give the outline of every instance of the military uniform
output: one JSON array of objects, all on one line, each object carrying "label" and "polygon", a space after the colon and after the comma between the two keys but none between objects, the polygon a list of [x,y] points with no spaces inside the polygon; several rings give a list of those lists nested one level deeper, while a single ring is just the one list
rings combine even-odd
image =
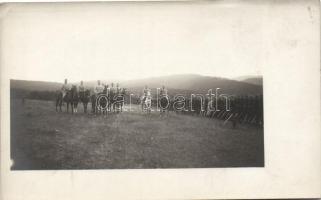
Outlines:
[{"label": "military uniform", "polygon": [[95,94],[97,95],[103,92],[104,88],[102,85],[96,85],[94,89]]},{"label": "military uniform", "polygon": [[71,88],[70,84],[66,83],[64,83],[61,89],[63,95],[63,99],[64,98],[67,92],[67,90],[68,92]]},{"label": "military uniform", "polygon": [[84,92],[85,90],[85,89],[84,85],[80,85],[78,88],[79,93],[80,92]]}]

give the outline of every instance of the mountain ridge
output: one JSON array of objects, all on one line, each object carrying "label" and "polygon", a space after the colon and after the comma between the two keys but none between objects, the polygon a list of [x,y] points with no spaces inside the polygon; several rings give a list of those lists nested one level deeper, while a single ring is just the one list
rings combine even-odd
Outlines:
[{"label": "mountain ridge", "polygon": [[[219,88],[222,93],[241,95],[242,94],[263,94],[263,89],[262,85],[251,84],[244,81],[239,81],[226,78],[219,77],[205,76],[194,74],[179,74],[177,75],[163,76],[147,78],[131,80],[119,81],[121,87],[124,87],[131,91],[136,92],[141,92],[145,85],[154,90],[163,86],[164,85],[169,89],[173,91],[188,93],[206,93],[211,88],[214,92],[216,88]],[[21,89],[31,91],[55,91],[61,89],[62,83],[55,82],[39,81],[32,81],[12,79],[10,82],[11,89]],[[84,81],[84,85],[89,88],[93,88],[97,81]],[[106,83],[110,85],[111,83],[105,80],[102,80],[102,83]],[[113,82],[116,84],[116,81]]]}]

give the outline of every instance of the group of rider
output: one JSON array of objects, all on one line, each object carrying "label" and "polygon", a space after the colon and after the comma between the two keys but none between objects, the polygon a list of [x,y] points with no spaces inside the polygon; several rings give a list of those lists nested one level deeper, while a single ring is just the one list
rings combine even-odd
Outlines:
[{"label": "group of rider", "polygon": [[[100,94],[104,92],[104,90],[108,89],[115,94],[120,94],[122,90],[125,90],[121,88],[120,87],[118,82],[116,85],[116,87],[114,87],[114,83],[111,83],[111,87],[109,89],[109,85],[102,84],[100,80],[98,80],[96,85],[94,87],[94,94],[96,95]],[[72,85],[69,84],[67,79],[65,79],[61,89],[63,96],[64,97],[69,90],[71,90]],[[151,96],[151,91],[148,87],[147,85],[146,85],[143,90],[143,98],[145,98],[149,96]],[[85,92],[86,89],[83,83],[83,81],[81,81],[79,86],[77,87],[76,88],[79,93]],[[167,97],[167,90],[164,85],[162,87],[160,90],[160,96],[164,96],[165,94]]]},{"label": "group of rider", "polygon": [[[107,89],[115,93],[116,94],[118,94],[124,89],[120,88],[119,83],[116,84],[116,87],[114,87],[114,83],[111,83],[111,87],[109,89],[109,85],[102,84],[100,80],[98,80],[96,86],[95,84],[94,89],[93,91],[95,95],[101,94],[102,93]],[[77,92],[81,93],[84,92],[89,89],[85,87],[83,81],[81,81],[79,86],[78,87],[74,85],[69,84],[67,79],[65,79],[61,89],[63,96],[64,97],[68,91],[70,91],[73,86],[76,87],[77,91]]]},{"label": "group of rider", "polygon": [[[148,87],[146,84],[143,90],[143,95],[142,97],[143,99],[147,97],[151,96],[151,91]],[[160,92],[159,95],[162,96],[168,96],[167,89],[166,90],[165,86],[163,86],[160,88]]]},{"label": "group of rider", "polygon": [[[263,124],[263,99],[262,95],[258,95],[254,96],[243,96],[231,97],[230,102],[231,112],[227,112],[225,109],[226,105],[225,106],[225,101],[223,98],[219,98],[217,103],[217,111],[213,112],[209,109],[210,105],[214,105],[210,101],[209,97],[203,102],[205,110],[205,113],[210,114],[211,117],[225,117],[226,113],[233,114],[233,116],[238,116],[239,119],[244,118],[243,122],[244,121],[254,121],[259,124]],[[112,82],[110,89],[108,85],[102,84],[99,79],[94,87],[93,91],[94,95],[98,95],[107,91],[113,92],[116,95],[121,93],[124,89],[120,87],[118,82],[115,88]],[[72,87],[76,87],[79,93],[84,92],[89,89],[84,87],[83,81],[81,81],[79,86],[71,85],[69,84],[66,78],[61,89],[63,96],[64,97],[68,91],[70,91]],[[145,102],[146,98],[151,100],[152,96],[151,93],[151,89],[145,84],[141,98],[141,102]],[[159,97],[161,98],[165,96],[168,97],[167,89],[163,85],[159,92]],[[202,106],[194,106],[196,110]],[[186,104],[189,106],[189,103]]]}]

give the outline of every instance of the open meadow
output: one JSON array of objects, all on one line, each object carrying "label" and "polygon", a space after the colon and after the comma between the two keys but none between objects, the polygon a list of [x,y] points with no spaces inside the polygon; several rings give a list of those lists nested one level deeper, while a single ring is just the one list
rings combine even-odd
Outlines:
[{"label": "open meadow", "polygon": [[123,169],[154,168],[201,168],[224,167],[264,167],[263,128],[244,125],[240,125],[236,128],[232,128],[232,124],[227,123],[224,127],[223,121],[197,116],[178,114],[171,112],[167,115],[162,116],[157,112],[153,112],[149,115],[140,111],[138,106],[134,104],[132,112],[125,111],[118,114],[110,114],[106,117],[99,115],[83,114],[82,105],[78,105],[78,114],[66,113],[64,105],[62,113],[56,113],[53,101],[27,100],[23,103],[20,99],[11,99],[11,155],[13,162],[12,170],[21,169],[25,170],[34,169]]}]

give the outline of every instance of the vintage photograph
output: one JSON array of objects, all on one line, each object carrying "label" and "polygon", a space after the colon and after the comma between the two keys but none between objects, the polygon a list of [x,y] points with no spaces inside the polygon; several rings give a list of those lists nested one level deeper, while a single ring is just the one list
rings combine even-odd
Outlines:
[{"label": "vintage photograph", "polygon": [[9,41],[17,58],[11,61],[10,88],[10,146],[11,170],[112,169],[224,168],[239,167],[264,167],[264,101],[262,61],[263,57],[261,18],[251,19],[252,23],[243,23],[248,19],[246,15],[230,15],[226,9],[218,4],[205,3],[201,4],[189,3],[175,5],[158,3],[119,3],[103,4],[94,11],[88,6],[54,5],[49,3],[45,8],[39,5],[25,5],[12,10],[6,22],[11,25],[5,30],[13,32],[13,40]]}]

